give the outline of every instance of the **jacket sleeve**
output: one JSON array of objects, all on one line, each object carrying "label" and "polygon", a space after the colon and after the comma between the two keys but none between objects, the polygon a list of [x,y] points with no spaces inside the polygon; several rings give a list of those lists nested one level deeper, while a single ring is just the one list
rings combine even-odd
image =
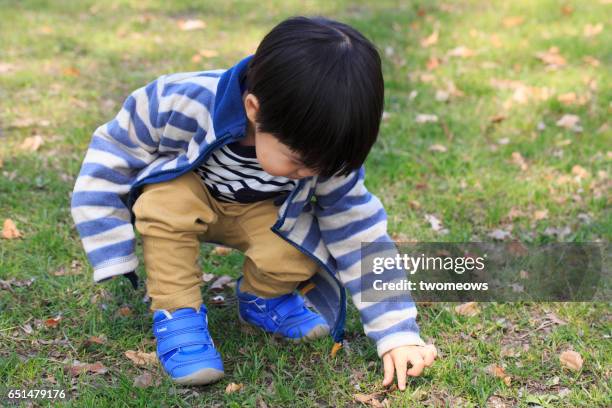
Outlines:
[{"label": "jacket sleeve", "polygon": [[163,85],[163,76],[132,92],[124,102],[120,111],[111,121],[97,128],[93,134],[73,189],[71,201],[71,213],[88,259],[94,270],[94,281],[98,282],[109,277],[134,271],[138,265],[138,259],[135,253],[135,235],[131,222],[131,215],[126,205],[126,199],[139,171],[155,160],[158,155],[159,137],[160,130],[163,126],[158,107]]},{"label": "jacket sleeve", "polygon": [[[365,170],[363,166],[345,177],[320,178],[315,189],[316,202],[315,211],[323,240],[329,252],[336,262],[338,278],[349,292],[354,303],[360,314],[365,334],[376,342],[378,356],[396,347],[407,345],[425,345],[419,334],[419,330],[416,320],[417,311],[410,295],[404,292],[399,298],[396,291],[387,298],[378,297],[376,302],[362,302],[361,242],[386,242],[384,256],[394,256],[397,250],[387,232],[387,220],[386,213],[379,199],[368,191],[364,184]],[[376,276],[386,282],[406,278],[405,272],[395,269]],[[363,271],[368,274],[373,272]]]}]

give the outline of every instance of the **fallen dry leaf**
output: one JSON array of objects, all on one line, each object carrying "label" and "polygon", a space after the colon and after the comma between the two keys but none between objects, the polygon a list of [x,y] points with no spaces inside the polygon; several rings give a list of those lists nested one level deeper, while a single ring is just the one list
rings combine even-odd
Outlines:
[{"label": "fallen dry leaf", "polygon": [[443,145],[439,144],[434,144],[430,146],[428,150],[434,152],[440,152],[442,153],[447,152],[448,149]]},{"label": "fallen dry leaf", "polygon": [[421,41],[421,45],[423,48],[427,48],[431,46],[436,44],[438,41],[439,34],[438,30],[435,30],[432,34],[427,37],[422,39]]},{"label": "fallen dry leaf", "polygon": [[521,154],[520,152],[513,152],[511,156],[511,160],[513,164],[517,165],[521,170],[521,171],[525,171],[529,168],[524,158]]},{"label": "fallen dry leaf", "polygon": [[463,304],[455,306],[455,312],[460,315],[465,316],[474,316],[480,313],[480,310],[477,302],[468,302]]},{"label": "fallen dry leaf", "polygon": [[62,70],[64,71],[62,71],[64,75],[74,77],[79,77],[80,75],[80,71],[78,68],[74,67],[70,66],[72,67],[67,67]]},{"label": "fallen dry leaf", "polygon": [[107,339],[106,338],[105,336],[90,336],[85,342],[86,345],[97,344],[101,344],[99,345],[105,344]]},{"label": "fallen dry leaf", "polygon": [[184,20],[178,20],[177,24],[180,30],[185,31],[190,31],[195,30],[202,29],[206,27],[206,23],[204,21],[197,19],[188,19]]},{"label": "fallen dry leaf", "polygon": [[589,65],[593,67],[599,67],[601,63],[597,58],[590,56],[584,56],[583,59],[584,62]]},{"label": "fallen dry leaf", "polygon": [[239,384],[233,383],[231,383],[227,385],[225,389],[225,393],[228,394],[239,391],[244,388],[244,384],[242,383],[237,383]]},{"label": "fallen dry leaf", "polygon": [[534,212],[532,219],[535,221],[543,220],[544,219],[548,218],[549,211],[546,209],[543,210],[539,210]]},{"label": "fallen dry leaf", "polygon": [[504,383],[508,386],[512,385],[511,384],[511,377],[507,374],[505,372],[503,368],[502,367],[495,364],[490,364],[492,365],[487,366],[485,370],[487,373],[497,378],[498,378],[502,379]]},{"label": "fallen dry leaf", "polygon": [[437,232],[444,233],[448,232],[448,230],[444,229],[442,225],[442,223],[438,218],[433,215],[429,214],[425,214],[424,216],[425,220],[429,223],[432,229],[433,230]]},{"label": "fallen dry leaf", "polygon": [[415,122],[420,124],[427,123],[434,123],[438,122],[438,118],[437,115],[433,114],[418,114],[416,117]]},{"label": "fallen dry leaf", "polygon": [[202,280],[205,282],[209,282],[215,278],[216,276],[215,274],[209,273],[204,273],[202,277]]},{"label": "fallen dry leaf", "polygon": [[572,350],[566,350],[560,354],[559,358],[562,365],[567,368],[575,371],[579,371],[583,365],[583,360],[582,356],[578,353]]},{"label": "fallen dry leaf", "polygon": [[62,318],[61,315],[59,315],[57,316],[52,318],[46,319],[44,323],[46,327],[50,328],[54,328],[57,327]]},{"label": "fallen dry leaf", "polygon": [[503,230],[499,229],[495,229],[486,235],[496,240],[504,241],[507,238],[511,237],[511,233],[508,231]]},{"label": "fallen dry leaf", "polygon": [[152,385],[152,382],[153,378],[152,374],[148,372],[144,372],[144,373],[136,377],[135,378],[133,384],[134,387],[142,388],[146,388]]},{"label": "fallen dry leaf", "polygon": [[432,71],[438,67],[440,66],[440,60],[436,57],[433,56],[429,58],[427,62],[426,67],[428,71]]},{"label": "fallen dry leaf", "polygon": [[604,27],[602,23],[598,23],[596,24],[586,24],[584,28],[583,33],[584,37],[588,38],[593,37],[598,35],[602,32]]},{"label": "fallen dry leaf", "polygon": [[224,246],[217,246],[210,252],[214,255],[223,256],[229,255],[233,250],[232,248]]},{"label": "fallen dry leaf", "polygon": [[576,176],[576,178],[580,180],[586,178],[590,177],[590,173],[580,165],[574,165],[571,171],[574,176]]},{"label": "fallen dry leaf", "polygon": [[525,21],[524,17],[520,16],[510,16],[512,17],[507,17],[502,20],[503,24],[506,28],[510,28],[521,25]]},{"label": "fallen dry leaf", "polygon": [[29,151],[33,152],[39,149],[39,148],[44,142],[43,138],[39,135],[34,135],[36,136],[27,137],[19,146],[20,149]]},{"label": "fallen dry leaf", "polygon": [[102,363],[98,362],[91,364],[81,363],[76,359],[72,366],[68,367],[69,371],[72,376],[77,376],[80,374],[88,372],[94,374],[105,374],[108,370]]},{"label": "fallen dry leaf", "polygon": [[144,365],[153,365],[157,364],[158,360],[155,352],[148,353],[137,351],[131,350],[127,350],[124,354],[127,358],[131,360],[135,365],[143,366]]},{"label": "fallen dry leaf", "polygon": [[565,66],[567,62],[565,58],[559,54],[559,50],[558,47],[550,47],[548,51],[540,52],[536,53],[536,57],[546,64],[552,67],[560,67]]},{"label": "fallen dry leaf", "polygon": [[209,288],[210,291],[220,292],[233,281],[233,278],[227,275],[223,275],[214,281]]},{"label": "fallen dry leaf", "polygon": [[3,224],[2,237],[5,239],[16,239],[22,237],[22,233],[18,230],[14,222],[10,219],[5,219]]},{"label": "fallen dry leaf", "polygon": [[118,314],[123,317],[126,317],[131,315],[132,313],[132,309],[128,306],[123,306],[118,309]]},{"label": "fallen dry leaf", "polygon": [[581,131],[582,129],[579,124],[580,122],[580,117],[576,115],[572,114],[564,114],[556,123],[557,126],[577,132]]},{"label": "fallen dry leaf", "polygon": [[477,54],[476,53],[475,51],[464,46],[458,46],[447,53],[448,56],[453,57],[468,58],[473,56]]}]

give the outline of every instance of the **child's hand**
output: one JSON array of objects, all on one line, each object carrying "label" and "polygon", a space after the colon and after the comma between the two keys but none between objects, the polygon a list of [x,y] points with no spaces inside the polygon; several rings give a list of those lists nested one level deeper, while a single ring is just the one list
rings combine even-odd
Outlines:
[{"label": "child's hand", "polygon": [[[399,390],[404,390],[406,385],[406,374],[416,377],[422,374],[424,367],[430,367],[437,356],[437,350],[435,346],[430,345],[424,346],[402,346],[392,349],[385,353],[382,357],[384,369],[384,374],[383,385],[386,386],[392,384],[395,370],[397,373],[397,382]],[[408,371],[407,364],[409,361],[412,367]]]}]

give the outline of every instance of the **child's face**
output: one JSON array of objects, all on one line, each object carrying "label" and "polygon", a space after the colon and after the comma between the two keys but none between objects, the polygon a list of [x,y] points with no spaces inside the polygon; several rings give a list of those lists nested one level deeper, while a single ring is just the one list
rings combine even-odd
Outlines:
[{"label": "child's face", "polygon": [[257,158],[264,171],[274,176],[280,176],[292,179],[299,179],[312,176],[317,173],[308,168],[302,163],[298,154],[294,152],[287,146],[280,142],[276,137],[271,134],[257,131],[255,124],[256,115],[259,108],[259,104],[256,97],[252,94],[244,94],[243,99],[247,116],[252,130],[252,134],[247,135],[248,142],[255,145],[256,149]]},{"label": "child's face", "polygon": [[277,138],[270,134],[255,131],[255,143],[257,158],[264,171],[274,176],[281,176],[293,179],[298,179],[315,175],[315,172],[306,167],[300,160],[299,155],[293,152],[285,145],[280,142]]}]

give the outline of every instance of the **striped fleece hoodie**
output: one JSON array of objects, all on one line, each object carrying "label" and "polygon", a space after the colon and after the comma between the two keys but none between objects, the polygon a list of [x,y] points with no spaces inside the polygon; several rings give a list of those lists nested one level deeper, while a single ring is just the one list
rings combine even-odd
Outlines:
[{"label": "striped fleece hoodie", "polygon": [[[139,262],[135,252],[134,216],[132,208],[144,185],[170,180],[196,168],[205,161],[215,148],[244,138],[247,120],[242,101],[239,79],[252,56],[248,56],[230,69],[180,73],[164,75],[131,93],[114,119],[96,129],[92,137],[73,190],[71,201],[71,213],[93,272],[94,282],[136,270]],[[364,187],[364,166],[347,176],[303,178],[279,206],[277,222],[270,228],[279,236],[316,261],[320,267],[313,277],[299,286],[301,293],[329,323],[336,351],[343,341],[346,312],[346,287],[360,315],[365,334],[376,342],[378,356],[396,347],[404,345],[424,345],[415,320],[417,312],[411,297],[394,297],[389,301],[365,302],[361,300],[361,242],[393,242],[387,233],[386,213],[379,199]],[[379,278],[389,281],[405,278],[404,271],[385,271]]]}]

